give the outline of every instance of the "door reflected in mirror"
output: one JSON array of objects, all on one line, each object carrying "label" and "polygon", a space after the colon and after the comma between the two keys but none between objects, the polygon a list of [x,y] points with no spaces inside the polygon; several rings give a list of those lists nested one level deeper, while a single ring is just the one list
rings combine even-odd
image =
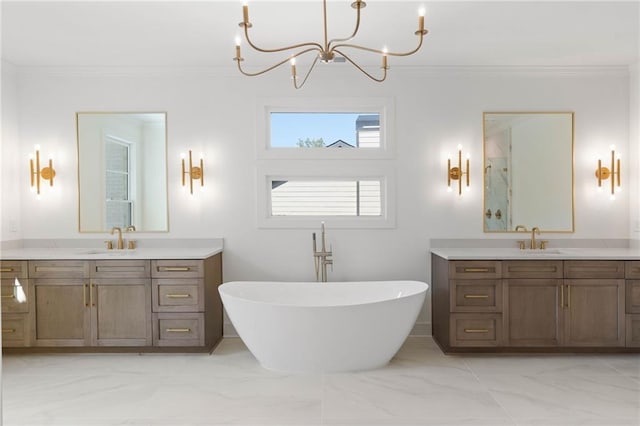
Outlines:
[{"label": "door reflected in mirror", "polygon": [[126,228],[130,226],[141,232],[168,232],[168,211],[166,141],[166,113],[124,113],[102,112],[80,112],[76,114],[78,151],[79,223],[79,232],[107,232],[114,227]]},{"label": "door reflected in mirror", "polygon": [[532,113],[486,112],[483,114],[484,152],[484,203],[483,220],[485,232],[513,232],[519,224],[529,229],[537,226],[544,232],[574,232],[574,193],[573,162],[574,114],[570,112],[536,112]]}]

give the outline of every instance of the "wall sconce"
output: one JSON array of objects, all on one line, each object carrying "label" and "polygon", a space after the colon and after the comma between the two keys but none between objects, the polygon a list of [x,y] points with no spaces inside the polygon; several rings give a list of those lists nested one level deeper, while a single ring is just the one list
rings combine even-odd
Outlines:
[{"label": "wall sconce", "polygon": [[602,166],[602,161],[598,159],[598,165],[594,175],[597,177],[599,190],[602,186],[602,181],[611,178],[611,193],[612,197],[614,197],[616,185],[620,191],[621,183],[621,174],[620,159],[615,160],[615,146],[611,145],[611,169]]},{"label": "wall sconce", "polygon": [[53,180],[56,174],[52,164],[52,159],[48,159],[48,166],[41,169],[40,166],[40,155],[39,151],[40,149],[39,145],[35,145],[35,165],[34,163],[34,159],[30,157],[30,179],[32,189],[35,185],[37,194],[40,194],[40,189],[41,185],[40,183],[41,179],[48,180],[52,188],[53,186]]},{"label": "wall sconce", "polygon": [[466,164],[465,171],[462,170],[462,147],[458,145],[458,167],[451,167],[451,159],[448,159],[447,183],[449,192],[453,191],[452,190],[451,185],[451,180],[458,180],[458,194],[461,195],[462,193],[462,177],[466,175],[466,185],[468,188],[470,183],[469,172],[469,157],[466,158]]},{"label": "wall sconce", "polygon": [[193,180],[199,180],[202,188],[204,185],[204,179],[203,158],[201,157],[199,162],[199,166],[194,166],[192,158],[192,152],[193,151],[189,150],[188,161],[188,169],[186,168],[185,161],[185,156],[186,155],[182,154],[182,186],[186,186],[186,175],[189,174],[189,181],[190,193],[193,194]]}]

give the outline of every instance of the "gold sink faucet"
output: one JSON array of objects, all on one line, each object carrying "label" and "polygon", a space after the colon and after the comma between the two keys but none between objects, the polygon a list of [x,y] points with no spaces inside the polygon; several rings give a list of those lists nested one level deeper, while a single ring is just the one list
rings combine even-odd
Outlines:
[{"label": "gold sink faucet", "polygon": [[111,230],[111,235],[113,235],[115,230],[116,232],[117,230],[118,234],[117,249],[120,250],[124,249],[124,241],[122,237],[122,229],[118,227],[113,227]]},{"label": "gold sink faucet", "polygon": [[537,249],[537,244],[535,236],[536,234],[540,235],[540,231],[538,227],[534,227],[531,232],[530,249]]},{"label": "gold sink faucet", "polygon": [[[525,225],[516,225],[515,230],[517,232],[529,232]],[[520,250],[524,250],[526,246],[525,240],[518,240],[517,243]]]}]

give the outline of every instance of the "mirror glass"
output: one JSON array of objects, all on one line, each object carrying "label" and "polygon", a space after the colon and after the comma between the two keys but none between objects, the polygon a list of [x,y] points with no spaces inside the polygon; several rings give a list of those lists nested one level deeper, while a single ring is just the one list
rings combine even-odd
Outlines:
[{"label": "mirror glass", "polygon": [[485,232],[514,232],[517,225],[523,225],[529,230],[537,226],[542,232],[574,232],[573,144],[574,136],[574,116],[572,112],[533,113],[484,112],[483,117],[484,143],[484,203],[483,220]]},{"label": "mirror glass", "polygon": [[168,211],[166,145],[166,113],[123,113],[81,112],[76,114],[78,152],[79,232],[108,232],[114,227],[125,228],[133,225],[138,232],[168,232]]}]

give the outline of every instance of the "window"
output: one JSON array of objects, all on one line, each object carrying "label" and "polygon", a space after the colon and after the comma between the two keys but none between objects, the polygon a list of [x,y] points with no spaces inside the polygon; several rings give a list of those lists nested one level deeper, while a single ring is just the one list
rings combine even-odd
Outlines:
[{"label": "window", "polygon": [[393,118],[393,102],[388,99],[311,99],[285,99],[263,100],[258,103],[258,129],[257,146],[258,168],[258,223],[260,227],[312,227],[325,220],[329,226],[347,228],[389,228],[395,226],[394,203],[394,172],[388,160],[393,158],[392,130]]},{"label": "window", "polygon": [[132,217],[133,207],[133,203],[131,199],[130,144],[112,137],[108,136],[105,139],[105,210],[106,230],[115,227],[125,228],[133,223]]},{"label": "window", "polygon": [[269,147],[275,148],[380,148],[381,144],[380,137],[380,114],[376,112],[363,112],[359,113],[347,112],[270,112],[270,128]]},{"label": "window", "polygon": [[271,216],[341,216],[345,217],[368,216],[381,216],[381,180],[359,180],[347,179],[343,180],[303,179],[299,179],[285,181],[277,180],[271,180]]}]

